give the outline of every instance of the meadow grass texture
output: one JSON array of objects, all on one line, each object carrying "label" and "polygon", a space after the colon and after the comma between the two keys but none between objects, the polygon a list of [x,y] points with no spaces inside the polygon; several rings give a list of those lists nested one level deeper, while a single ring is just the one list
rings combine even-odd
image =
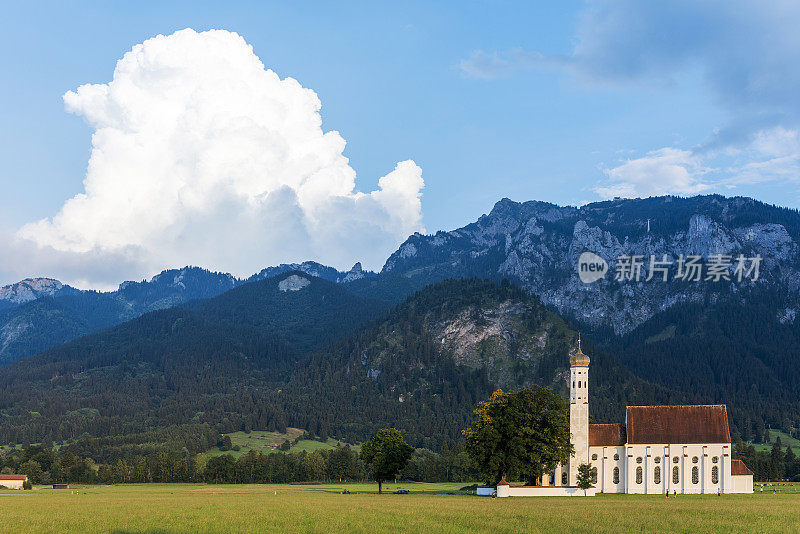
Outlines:
[{"label": "meadow grass texture", "polygon": [[[0,532],[371,532],[735,532],[800,532],[800,493],[787,492],[746,495],[686,495],[667,499],[662,496],[628,495],[599,495],[593,498],[518,498],[496,499],[457,493],[459,485],[431,484],[386,484],[387,490],[410,489],[411,495],[377,494],[375,484],[319,485],[237,485],[148,484],[144,485],[87,486],[61,490],[37,488],[32,491],[0,491]],[[352,494],[342,494],[344,487]]]}]

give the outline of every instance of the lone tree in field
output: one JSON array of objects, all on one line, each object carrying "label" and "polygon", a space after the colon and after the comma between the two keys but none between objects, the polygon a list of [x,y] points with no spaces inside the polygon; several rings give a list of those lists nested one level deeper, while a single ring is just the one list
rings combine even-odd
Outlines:
[{"label": "lone tree in field", "polygon": [[593,477],[591,465],[586,463],[583,463],[578,466],[577,480],[577,484],[578,488],[583,490],[586,496],[586,490],[592,486],[592,479]]},{"label": "lone tree in field", "polygon": [[570,442],[568,407],[565,400],[543,387],[533,386],[519,391],[495,391],[489,400],[480,402],[474,412],[478,419],[464,432],[467,453],[487,483],[493,486],[503,478],[524,477],[530,485],[545,473],[551,471],[559,464],[566,464],[574,451]]},{"label": "lone tree in field", "polygon": [[415,449],[406,443],[397,429],[382,429],[370,440],[362,445],[360,455],[362,460],[371,467],[373,474],[379,486],[379,495],[382,491],[382,481],[394,478],[405,467]]}]

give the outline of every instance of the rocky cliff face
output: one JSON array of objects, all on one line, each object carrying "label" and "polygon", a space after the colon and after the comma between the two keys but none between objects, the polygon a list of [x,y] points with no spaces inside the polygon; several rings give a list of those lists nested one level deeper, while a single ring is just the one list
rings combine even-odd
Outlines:
[{"label": "rocky cliff face", "polygon": [[545,315],[523,299],[516,299],[485,306],[470,306],[446,320],[429,320],[428,330],[433,336],[437,345],[453,356],[455,363],[475,369],[486,369],[488,379],[499,387],[515,389],[537,383],[548,386],[558,391],[563,390],[568,373],[564,351],[556,350],[551,339],[556,338],[560,342],[563,335],[567,334],[571,344],[572,333],[560,319],[553,315]]},{"label": "rocky cliff face", "polygon": [[0,301],[4,302],[11,305],[23,304],[44,296],[55,296],[64,293],[69,293],[75,291],[72,287],[63,285],[59,280],[47,278],[30,278],[7,286],[0,287]]},{"label": "rocky cliff face", "polygon": [[[576,208],[537,202],[518,203],[504,199],[478,221],[457,230],[429,235],[413,234],[386,262],[382,274],[437,278],[470,275],[512,279],[563,314],[587,325],[611,328],[617,334],[628,332],[654,315],[680,302],[697,302],[753,287],[777,286],[796,296],[800,286],[800,262],[798,256],[800,217],[795,211],[767,206],[751,199],[707,196],[686,199],[671,197],[603,202]],[[583,283],[578,275],[578,259],[585,252],[594,253],[607,262],[608,272],[595,283]],[[699,281],[678,279],[680,261],[695,255],[700,256],[703,270]],[[708,265],[718,254],[731,263],[725,269],[729,279],[707,280]],[[627,257],[637,256],[641,262],[640,280],[616,277]],[[752,264],[751,258],[761,256],[757,281],[752,271],[739,282],[735,274],[736,260],[742,254],[746,271]],[[667,260],[667,282],[658,270],[649,281],[651,255],[656,262]],[[792,296],[782,310],[783,320],[792,320],[796,307]]]}]

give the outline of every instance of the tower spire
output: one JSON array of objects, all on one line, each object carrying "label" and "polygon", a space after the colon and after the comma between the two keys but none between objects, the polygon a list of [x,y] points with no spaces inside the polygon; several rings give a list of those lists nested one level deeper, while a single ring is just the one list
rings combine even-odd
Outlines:
[{"label": "tower spire", "polygon": [[570,365],[573,366],[577,365],[582,366],[588,366],[590,362],[589,357],[585,355],[582,351],[581,342],[581,335],[578,331],[577,350],[574,354],[570,356]]}]

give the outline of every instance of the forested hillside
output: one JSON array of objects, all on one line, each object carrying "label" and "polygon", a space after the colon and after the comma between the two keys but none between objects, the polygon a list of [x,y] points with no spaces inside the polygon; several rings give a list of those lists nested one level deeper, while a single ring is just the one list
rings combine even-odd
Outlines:
[{"label": "forested hillside", "polygon": [[701,303],[679,304],[655,316],[630,333],[620,338],[612,335],[598,336],[603,347],[614,354],[637,376],[680,391],[691,392],[704,402],[727,404],[734,437],[760,441],[768,425],[790,431],[800,428],[800,368],[797,364],[797,348],[800,344],[800,332],[787,316],[776,313],[776,307],[787,300],[786,292],[767,288],[739,293],[729,293]]},{"label": "forested hillside", "polygon": [[253,327],[262,332],[278,334],[301,353],[310,352],[339,339],[344,335],[353,331],[369,320],[388,310],[388,305],[382,301],[360,297],[339,284],[311,276],[299,271],[287,271],[277,276],[245,284],[209,300],[190,302],[185,307],[204,318],[215,323]]},{"label": "forested hillside", "polygon": [[[381,308],[327,281],[294,272],[241,287],[220,297],[181,308],[153,312],[119,326],[17,362],[0,372],[0,442],[16,443],[78,439],[77,450],[114,450],[141,449],[154,432],[173,427],[168,439],[190,449],[207,440],[205,428],[224,433],[248,428],[269,430],[297,426],[321,437],[335,437],[351,443],[361,442],[382,427],[398,427],[414,445],[438,450],[444,442],[458,442],[476,404],[498,387],[519,387],[538,382],[565,394],[569,351],[575,350],[577,333],[534,298],[514,286],[478,280],[447,281],[425,288],[378,320],[310,355],[304,353],[369,320]],[[591,355],[595,397],[592,413],[597,420],[620,420],[625,403],[680,402],[681,397],[637,379],[608,355],[584,348]]]},{"label": "forested hillside", "polygon": [[80,436],[102,436],[136,434],[175,425],[209,423],[220,431],[230,432],[244,427],[269,429],[286,427],[288,417],[276,393],[289,371],[310,349],[347,334],[382,311],[384,305],[363,299],[330,282],[292,271],[280,276],[242,286],[230,294],[182,308],[152,312],[126,323],[19,361],[0,371],[0,443],[18,443],[45,440],[59,441]]},{"label": "forested hillside", "polygon": [[[445,441],[457,441],[472,418],[473,407],[498,387],[517,388],[535,383],[549,386],[566,395],[569,352],[576,349],[577,333],[536,299],[514,286],[473,279],[446,281],[426,287],[397,307],[383,320],[312,356],[308,363],[297,367],[284,390],[289,415],[294,414],[293,424],[321,434],[331,434],[351,442],[359,442],[385,426],[399,428],[412,444],[437,449]],[[681,402],[686,397],[639,380],[607,354],[584,347],[592,358],[593,401],[592,412],[596,421],[618,421],[624,418],[624,407],[628,402],[639,404]]]}]

